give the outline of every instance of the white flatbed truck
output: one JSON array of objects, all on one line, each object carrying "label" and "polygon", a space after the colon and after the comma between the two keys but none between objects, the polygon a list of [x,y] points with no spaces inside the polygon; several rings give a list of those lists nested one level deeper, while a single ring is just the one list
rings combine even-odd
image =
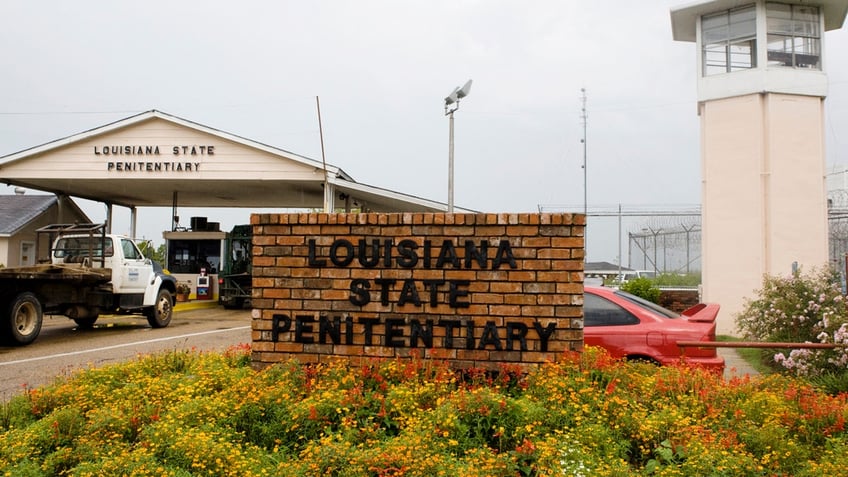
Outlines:
[{"label": "white flatbed truck", "polygon": [[176,281],[150,259],[145,257],[131,238],[106,233],[103,224],[55,224],[37,230],[36,251],[40,250],[40,242],[46,235],[49,244],[49,257],[32,266],[0,269],[0,340],[9,345],[26,345],[32,343],[40,333],[44,314],[54,314],[67,316],[83,328],[92,328],[100,314],[143,314],[153,328],[167,327],[172,318]]}]

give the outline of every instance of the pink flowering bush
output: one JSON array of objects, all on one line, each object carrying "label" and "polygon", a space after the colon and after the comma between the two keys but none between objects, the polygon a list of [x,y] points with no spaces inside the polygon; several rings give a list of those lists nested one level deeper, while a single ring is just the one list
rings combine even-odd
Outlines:
[{"label": "pink flowering bush", "polygon": [[[758,290],[756,298],[747,300],[743,311],[737,315],[737,325],[747,339],[758,341],[848,344],[848,308],[842,292],[838,276],[833,269],[819,269],[807,274],[798,272],[786,277],[765,276],[762,289]],[[779,350],[771,356],[772,363],[779,369],[798,376],[816,376],[825,373],[840,373],[848,370],[848,348],[841,347],[834,349],[805,349]]]}]

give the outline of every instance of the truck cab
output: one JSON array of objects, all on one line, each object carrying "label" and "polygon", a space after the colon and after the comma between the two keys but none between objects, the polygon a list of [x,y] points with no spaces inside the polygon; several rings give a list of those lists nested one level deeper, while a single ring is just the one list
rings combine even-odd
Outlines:
[{"label": "truck cab", "polygon": [[153,274],[153,268],[150,260],[144,257],[135,242],[126,237],[107,235],[98,236],[86,235],[59,236],[54,242],[51,260],[52,264],[73,265],[78,265],[87,267],[111,269],[112,273],[111,278],[112,292],[117,294],[138,293],[144,293]]}]

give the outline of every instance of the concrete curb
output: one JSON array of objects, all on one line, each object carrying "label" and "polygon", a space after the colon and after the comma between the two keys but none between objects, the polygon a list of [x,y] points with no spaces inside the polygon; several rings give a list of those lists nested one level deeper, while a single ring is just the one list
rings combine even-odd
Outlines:
[{"label": "concrete curb", "polygon": [[186,311],[200,309],[208,309],[215,308],[220,306],[217,301],[209,300],[195,300],[193,301],[183,302],[179,302],[175,304],[174,308],[174,312]]}]

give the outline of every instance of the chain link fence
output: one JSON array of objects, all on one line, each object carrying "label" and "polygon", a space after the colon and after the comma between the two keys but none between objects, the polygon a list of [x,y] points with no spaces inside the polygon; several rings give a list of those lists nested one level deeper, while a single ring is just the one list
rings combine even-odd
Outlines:
[{"label": "chain link fence", "polygon": [[[606,248],[599,260],[608,260],[629,269],[659,274],[699,274],[701,270],[701,223],[699,206],[646,207],[616,205],[587,208],[586,249],[601,248],[597,245],[602,242],[616,243],[615,237],[623,245],[617,252],[613,246]],[[828,222],[829,232],[828,249],[830,263],[844,273],[848,268],[848,189],[831,189],[828,193]],[[583,213],[583,206],[539,205],[539,212],[564,212]]]},{"label": "chain link fence", "polygon": [[[628,268],[652,272],[656,275],[665,274],[682,274],[699,273],[701,269],[701,228],[700,219],[689,217],[679,217],[675,219],[667,217],[661,219],[653,218],[648,220],[640,230],[628,232]],[[663,222],[663,226],[657,225],[659,221]]]},{"label": "chain link fence", "polygon": [[[614,262],[624,268],[644,272],[648,275],[701,273],[701,237],[700,208],[695,205],[665,206],[616,206],[594,206],[587,208],[587,220],[586,241],[589,260]],[[539,212],[564,212],[583,213],[583,206],[540,206]]]}]

